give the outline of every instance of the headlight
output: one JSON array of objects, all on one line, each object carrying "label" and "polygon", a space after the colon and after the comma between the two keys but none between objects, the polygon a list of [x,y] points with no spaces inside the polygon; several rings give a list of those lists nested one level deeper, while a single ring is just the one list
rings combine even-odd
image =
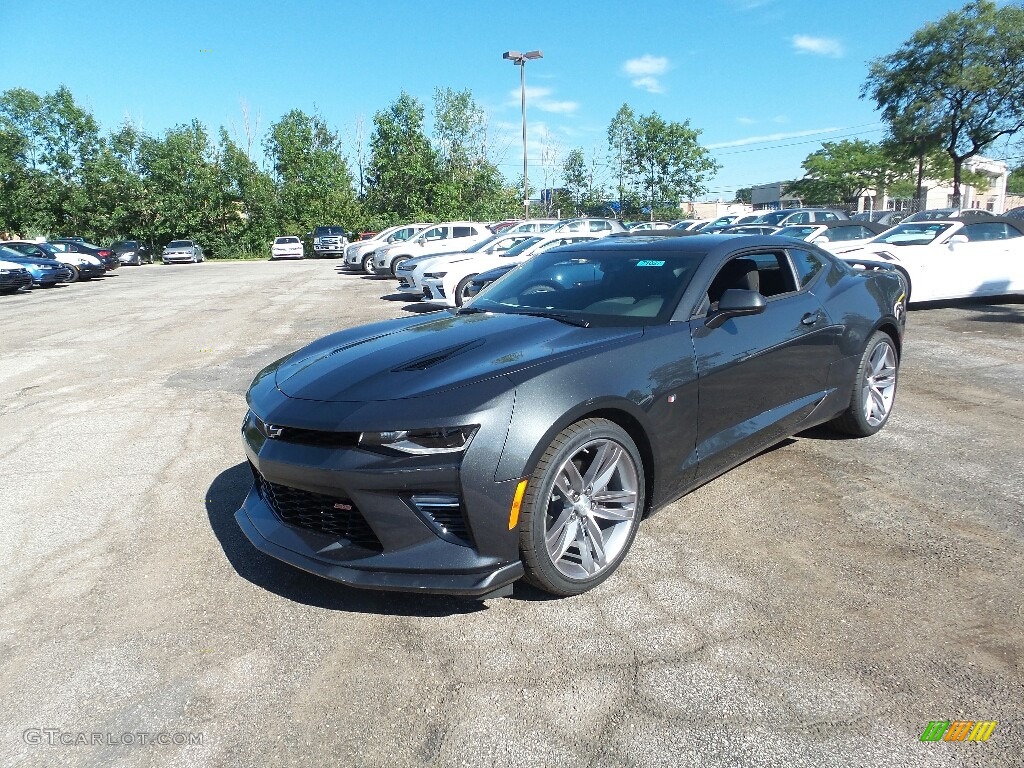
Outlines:
[{"label": "headlight", "polygon": [[432,273],[425,273],[424,277],[427,279],[438,279],[443,278],[446,274],[446,272],[436,272]]},{"label": "headlight", "polygon": [[382,448],[392,449],[404,453],[417,455],[459,453],[466,449],[478,429],[478,424],[469,426],[436,428],[432,429],[401,430],[382,432],[364,432],[360,434],[359,446],[371,449]]},{"label": "headlight", "polygon": [[6,269],[0,269],[0,274],[11,274],[12,270]]}]

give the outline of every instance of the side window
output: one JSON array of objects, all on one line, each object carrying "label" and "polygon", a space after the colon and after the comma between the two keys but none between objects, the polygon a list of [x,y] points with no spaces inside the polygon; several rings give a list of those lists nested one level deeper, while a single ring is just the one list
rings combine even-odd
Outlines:
[{"label": "side window", "polygon": [[464,226],[457,226],[453,228],[453,238],[459,238],[468,237],[476,234],[474,229],[472,227]]},{"label": "side window", "polygon": [[591,221],[589,224],[590,231],[595,232],[607,230],[610,230],[611,228],[609,223],[605,221]]},{"label": "side window", "polygon": [[790,253],[793,265],[800,279],[801,286],[807,285],[822,269],[824,265],[820,258],[811,252],[800,249],[792,249]]},{"label": "side window", "polygon": [[445,227],[437,227],[430,229],[422,236],[425,241],[433,241],[445,239],[447,236],[447,231]]},{"label": "side window", "polygon": [[1003,240],[1020,235],[1018,233],[1003,222],[986,222],[966,225],[961,231],[971,242],[981,241]]},{"label": "side window", "polygon": [[788,225],[794,225],[810,223],[810,215],[806,212],[792,214],[787,222]]},{"label": "side window", "polygon": [[777,252],[763,252],[746,256],[757,264],[759,284],[759,292],[766,297],[770,297],[796,291],[797,287],[793,273],[784,254]]},{"label": "side window", "polygon": [[743,255],[726,262],[712,281],[707,294],[713,310],[726,290],[735,289],[759,291],[765,298],[795,291],[796,287],[795,279],[784,254],[775,252],[762,252]]},{"label": "side window", "polygon": [[839,217],[834,213],[826,211],[821,212],[817,212],[815,215],[815,221],[838,221]]}]

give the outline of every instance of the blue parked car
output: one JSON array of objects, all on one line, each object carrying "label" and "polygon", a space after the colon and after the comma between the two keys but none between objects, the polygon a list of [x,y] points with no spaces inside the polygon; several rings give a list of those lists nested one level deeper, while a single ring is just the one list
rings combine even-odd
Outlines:
[{"label": "blue parked car", "polygon": [[70,282],[72,275],[72,269],[57,260],[51,259],[27,256],[14,249],[0,246],[0,260],[17,263],[27,269],[31,275],[33,287],[51,287],[59,283]]}]

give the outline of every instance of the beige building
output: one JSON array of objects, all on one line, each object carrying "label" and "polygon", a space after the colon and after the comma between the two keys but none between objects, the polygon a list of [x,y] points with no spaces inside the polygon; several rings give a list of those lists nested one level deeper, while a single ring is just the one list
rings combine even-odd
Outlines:
[{"label": "beige building", "polygon": [[[985,210],[997,215],[1014,206],[1008,205],[1006,188],[1010,169],[1005,162],[978,156],[964,162],[965,169],[982,174],[990,181],[985,189],[961,184],[961,208],[975,208]],[[787,193],[788,182],[776,182],[752,187],[751,199],[754,210],[772,210],[782,208],[801,207],[801,199]],[[887,195],[880,197],[875,193],[862,196],[858,203],[857,211],[880,210],[901,210],[913,208],[914,201],[910,199],[892,198]],[[952,185],[925,180],[923,186],[925,208],[930,209],[951,207],[953,198]]]}]

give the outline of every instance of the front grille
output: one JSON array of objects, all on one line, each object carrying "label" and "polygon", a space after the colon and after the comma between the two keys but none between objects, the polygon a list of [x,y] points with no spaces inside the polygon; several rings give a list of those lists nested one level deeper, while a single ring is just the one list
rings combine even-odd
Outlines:
[{"label": "front grille", "polygon": [[434,529],[437,534],[442,538],[464,546],[472,546],[472,537],[461,508],[460,497],[446,494],[415,494],[410,499],[415,509],[419,512]]},{"label": "front grille", "polygon": [[356,506],[350,499],[314,493],[270,482],[255,467],[251,465],[258,493],[282,522],[296,527],[315,531],[348,540],[352,545],[374,552],[382,552],[383,546]]},{"label": "front grille", "polygon": [[295,428],[291,427],[282,427],[282,432],[273,439],[286,442],[318,447],[344,448],[357,446],[360,434],[356,432],[336,432]]}]

